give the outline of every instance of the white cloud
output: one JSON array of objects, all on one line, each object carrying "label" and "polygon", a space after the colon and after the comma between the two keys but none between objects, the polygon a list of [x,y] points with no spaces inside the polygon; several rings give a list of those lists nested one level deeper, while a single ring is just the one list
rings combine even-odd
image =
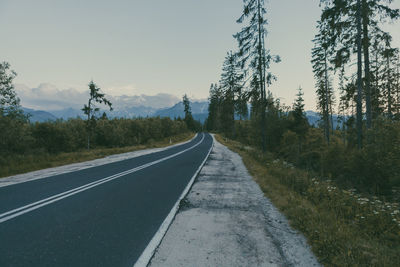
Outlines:
[{"label": "white cloud", "polygon": [[[74,88],[60,89],[53,85],[47,83],[43,83],[34,89],[22,84],[16,84],[15,87],[17,93],[21,100],[21,105],[25,107],[40,110],[60,110],[68,108],[81,109],[88,99],[88,91],[80,91]],[[110,89],[102,90],[113,104],[113,106],[116,110],[129,107],[135,107],[142,106],[156,108],[156,109],[160,108],[171,107],[182,99],[170,94],[161,93],[151,96],[142,94],[140,95],[132,95],[120,94],[121,92],[126,93],[129,86]]]},{"label": "white cloud", "polygon": [[88,97],[88,92],[80,92],[76,89],[72,88],[61,90],[55,86],[51,84],[45,83],[41,83],[38,87],[34,88],[30,88],[24,85],[20,84],[16,84],[15,87],[17,93],[21,100],[21,105],[25,107],[36,109],[47,110],[59,110],[70,107],[75,108],[81,108],[86,101]]},{"label": "white cloud", "polygon": [[124,95],[133,96],[138,93],[137,92],[136,86],[131,84],[132,85],[115,86],[104,88],[101,89],[106,93],[106,94],[114,96],[120,96]]}]

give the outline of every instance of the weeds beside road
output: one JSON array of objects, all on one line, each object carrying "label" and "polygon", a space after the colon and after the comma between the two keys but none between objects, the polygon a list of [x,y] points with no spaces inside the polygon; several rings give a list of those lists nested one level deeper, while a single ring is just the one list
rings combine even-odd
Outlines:
[{"label": "weeds beside road", "polygon": [[271,200],[277,208],[285,214],[294,228],[300,231],[305,235],[313,250],[321,263],[327,266],[398,266],[400,259],[400,224],[399,203],[386,203],[376,198],[369,198],[358,194],[353,190],[344,190],[339,188],[329,180],[324,180],[308,172],[296,168],[291,164],[275,159],[269,154],[264,154],[257,150],[235,141],[228,140],[216,134],[217,140],[242,156],[244,162],[249,171],[264,192]]}]

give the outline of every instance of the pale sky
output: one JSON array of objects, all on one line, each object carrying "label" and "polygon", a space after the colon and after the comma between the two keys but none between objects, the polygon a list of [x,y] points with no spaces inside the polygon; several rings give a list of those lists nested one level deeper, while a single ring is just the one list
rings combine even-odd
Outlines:
[{"label": "pale sky", "polygon": [[[113,1],[91,0],[0,0],[0,61],[7,60],[18,74],[14,82],[33,88],[43,83],[50,83],[61,90],[71,88],[86,90],[88,82],[92,79],[109,95],[130,95],[168,93],[180,97],[185,93],[196,99],[207,98],[210,84],[219,80],[222,64],[227,51],[236,49],[237,45],[232,36],[242,27],[235,22],[240,15],[243,5],[241,0],[117,0]],[[284,103],[291,104],[299,86],[304,88],[307,109],[315,109],[315,96],[314,81],[310,62],[311,56],[312,40],[316,32],[315,26],[320,14],[319,0],[268,0],[267,5],[269,23],[266,44],[273,54],[279,54],[282,58],[282,62],[272,66],[271,71],[278,76],[278,81],[270,88],[274,95],[281,98]],[[394,46],[400,47],[400,22],[387,27],[394,37]],[[400,0],[395,0],[392,7],[400,8]]]}]

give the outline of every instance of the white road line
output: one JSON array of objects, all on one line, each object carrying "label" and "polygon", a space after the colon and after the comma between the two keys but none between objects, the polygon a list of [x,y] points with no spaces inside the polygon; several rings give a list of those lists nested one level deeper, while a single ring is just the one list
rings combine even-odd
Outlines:
[{"label": "white road line", "polygon": [[196,147],[202,143],[204,139],[204,132],[201,140],[196,144],[191,147],[161,159],[148,163],[126,171],[119,173],[113,175],[81,186],[52,196],[35,202],[0,214],[0,223],[2,223],[9,220],[29,212],[63,199],[87,190],[94,187],[113,180],[121,177],[138,171],[169,159],[175,157],[192,149]]},{"label": "white road line", "polygon": [[149,263],[155,252],[155,251],[161,242],[173,220],[175,216],[178,211],[181,200],[187,195],[193,184],[197,176],[201,170],[209,156],[212,150],[214,143],[214,136],[212,136],[213,140],[212,144],[208,152],[208,153],[199,167],[192,177],[188,184],[175,204],[163,222],[160,227],[151,240],[139,258],[136,262],[133,267],[146,267]]}]

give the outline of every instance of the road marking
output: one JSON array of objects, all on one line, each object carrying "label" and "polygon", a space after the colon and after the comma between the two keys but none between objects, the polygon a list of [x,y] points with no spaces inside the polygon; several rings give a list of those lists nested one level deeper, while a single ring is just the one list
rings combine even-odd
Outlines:
[{"label": "road marking", "polygon": [[97,186],[103,184],[121,177],[138,171],[159,163],[177,156],[186,152],[196,147],[202,143],[204,139],[205,134],[204,133],[200,141],[194,145],[186,149],[166,157],[134,168],[93,182],[84,185],[52,196],[35,202],[0,214],[0,223],[7,221],[24,214],[42,207],[63,199],[87,190]]},{"label": "road marking", "polygon": [[[212,136],[213,141],[211,146],[206,156],[184,190],[167,216],[149,243],[136,262],[133,267],[146,267],[149,263],[155,252],[155,251],[160,244],[178,211],[181,200],[187,195],[193,184],[197,176],[203,167],[211,152],[214,144],[214,137]],[[204,138],[204,132],[203,135]]]}]

